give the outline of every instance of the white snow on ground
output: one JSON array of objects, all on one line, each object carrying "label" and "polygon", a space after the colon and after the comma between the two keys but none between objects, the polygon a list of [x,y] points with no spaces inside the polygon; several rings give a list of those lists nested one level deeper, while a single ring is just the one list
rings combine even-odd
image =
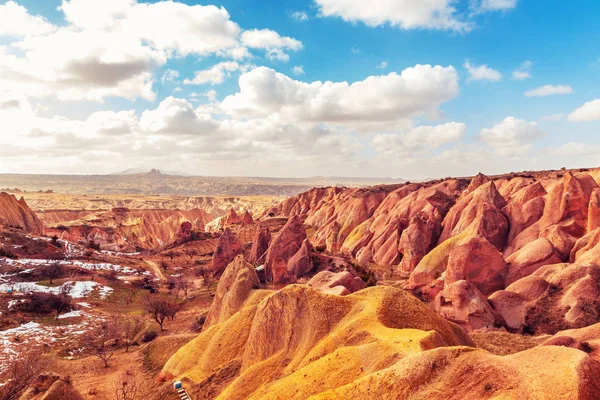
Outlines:
[{"label": "white snow on ground", "polygon": [[[137,272],[135,269],[114,264],[108,263],[90,263],[79,261],[69,261],[63,260],[59,261],[55,260],[37,259],[15,259],[2,258],[0,261],[8,265],[24,267],[37,266],[46,266],[57,262],[61,265],[66,266],[74,266],[88,270],[101,271],[114,271],[126,274],[133,274]],[[33,271],[35,269],[30,269],[29,272]]]},{"label": "white snow on ground", "polygon": [[[10,361],[23,352],[45,344],[54,343],[60,344],[72,340],[74,336],[80,335],[88,331],[93,328],[93,316],[87,313],[83,313],[84,320],[78,324],[68,325],[43,325],[33,322],[26,323],[18,327],[0,332],[0,374],[5,369]],[[64,314],[61,318],[66,316],[73,313]]]},{"label": "white snow on ground", "polygon": [[68,313],[62,314],[57,318],[60,319],[64,319],[68,318],[79,317],[87,315],[84,311],[80,310],[75,310]]},{"label": "white snow on ground", "polygon": [[86,302],[78,302],[80,303],[76,303],[80,306],[86,308],[91,308],[92,306],[92,305]]},{"label": "white snow on ground", "polygon": [[67,282],[60,286],[54,287],[47,287],[34,282],[19,282],[11,284],[4,283],[0,284],[0,292],[9,292],[9,291],[25,293],[34,292],[42,292],[58,294],[62,293],[67,290],[66,286],[69,285],[71,286],[66,293],[74,298],[83,298],[91,295],[94,290],[98,290],[100,297],[104,298],[108,296],[113,292],[112,288],[98,284],[97,282],[91,281],[78,281],[74,282]]}]

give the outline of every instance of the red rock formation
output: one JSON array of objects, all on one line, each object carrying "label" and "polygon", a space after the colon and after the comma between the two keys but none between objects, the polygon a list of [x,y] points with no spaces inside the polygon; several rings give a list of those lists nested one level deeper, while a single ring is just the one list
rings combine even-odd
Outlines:
[{"label": "red rock formation", "polygon": [[561,262],[561,257],[552,244],[548,239],[541,237],[522,248],[518,251],[507,258],[506,261],[508,264],[508,273],[506,277],[506,286],[507,286],[522,278],[530,275],[544,265],[556,264]]},{"label": "red rock formation", "polygon": [[589,202],[588,211],[588,215],[587,232],[590,232],[600,227],[600,188],[595,188],[591,193]]},{"label": "red rock formation", "polygon": [[436,297],[432,304],[433,309],[445,318],[470,331],[485,328],[493,328],[502,326],[504,322],[498,313],[492,309],[485,296],[481,293],[472,285],[468,282],[463,280],[455,282],[446,286]]},{"label": "red rock formation", "polygon": [[240,310],[250,295],[251,291],[259,287],[260,283],[255,269],[252,265],[245,261],[242,255],[238,255],[226,268],[218,283],[217,290],[203,327],[203,331],[214,325],[223,322]]},{"label": "red rock formation", "polygon": [[310,272],[313,268],[312,255],[311,257],[312,247],[308,239],[304,239],[300,248],[289,260],[287,264],[287,271],[285,276],[281,278],[274,277],[274,283],[294,283],[298,278],[303,276]]},{"label": "red rock formation", "polygon": [[475,237],[465,244],[457,247],[450,252],[445,279],[445,284],[450,285],[457,281],[464,280],[468,281],[480,292],[486,296],[496,291],[504,288],[504,283],[508,268],[500,252],[486,239],[482,237]]},{"label": "red rock formation", "polygon": [[[86,243],[92,241],[99,245],[103,250],[120,251],[135,251],[139,248],[148,249],[157,249],[165,246],[178,239],[183,224],[187,222],[191,224],[191,230],[203,230],[206,223],[212,220],[212,216],[202,210],[196,209],[187,211],[181,210],[148,209],[130,210],[123,208],[119,208],[109,211],[100,211],[93,214],[87,214],[81,221],[64,221],[68,226],[63,226],[57,218],[51,217],[52,211],[44,212],[45,219],[55,221],[52,225],[45,228],[44,233],[49,236],[55,235],[62,239],[73,242]],[[64,217],[68,219],[73,215],[59,212]]]},{"label": "red rock formation", "polygon": [[252,224],[254,221],[252,215],[247,211],[246,210],[240,221],[242,226],[246,226]]},{"label": "red rock formation", "polygon": [[494,182],[488,182],[461,198],[450,210],[442,223],[443,229],[437,244],[442,243],[448,239],[457,235],[470,228],[472,224],[477,225],[477,232],[486,238],[500,250],[502,250],[508,229],[508,222],[504,214],[500,211],[507,203],[496,188]]},{"label": "red rock formation", "polygon": [[561,330],[583,327],[594,323],[600,319],[600,267],[594,265],[586,266],[575,264],[558,264],[544,266],[532,274],[515,282],[503,291],[498,291],[489,297],[490,302],[506,321],[508,326],[515,331],[536,334],[548,333],[553,334]]},{"label": "red rock formation", "polygon": [[228,264],[231,263],[236,256],[242,252],[241,245],[237,238],[231,231],[229,228],[225,228],[224,232],[220,237],[213,255],[211,268],[212,272],[215,276],[220,276],[225,270]]},{"label": "red rock formation", "polygon": [[0,192],[0,225],[11,227],[19,227],[23,229],[27,232],[40,235],[43,231],[43,224],[38,217],[28,206],[24,199],[17,200],[14,195],[10,195],[4,192]]},{"label": "red rock formation", "polygon": [[471,181],[469,185],[465,191],[465,194],[468,194],[474,191],[481,186],[486,183],[490,181],[490,178],[489,178],[485,175],[481,173],[478,173]]},{"label": "red rock formation", "polygon": [[399,266],[399,274],[404,277],[408,277],[416,267],[423,257],[434,247],[441,230],[441,226],[439,222],[431,219],[428,215],[421,213],[414,216],[407,229],[403,231],[400,240],[398,250],[403,256]]},{"label": "red rock formation", "polygon": [[233,208],[230,208],[226,215],[223,218],[223,224],[225,225],[229,225],[238,224],[242,221],[242,217],[239,216]]},{"label": "red rock formation", "polygon": [[269,227],[263,227],[259,226],[254,237],[250,251],[248,261],[256,264],[264,262],[264,257],[268,249],[271,239],[271,235]]},{"label": "red rock formation", "polygon": [[273,239],[266,254],[265,263],[265,276],[267,280],[277,283],[286,276],[288,261],[297,253],[306,237],[306,232],[301,219],[297,216],[292,216],[288,221]]},{"label": "red rock formation", "polygon": [[362,279],[358,277],[351,272],[348,270],[336,273],[329,271],[322,271],[317,274],[309,281],[308,285],[320,291],[331,294],[344,295],[356,292],[362,289],[366,286]]}]

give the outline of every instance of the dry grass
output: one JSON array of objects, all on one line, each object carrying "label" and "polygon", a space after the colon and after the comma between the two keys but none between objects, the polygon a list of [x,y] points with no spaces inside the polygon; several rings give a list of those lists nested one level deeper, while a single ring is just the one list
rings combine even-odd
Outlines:
[{"label": "dry grass", "polygon": [[533,348],[540,344],[552,336],[548,335],[530,336],[516,334],[505,332],[482,332],[480,333],[472,333],[471,337],[479,348],[486,350],[494,354],[503,356],[513,354]]}]

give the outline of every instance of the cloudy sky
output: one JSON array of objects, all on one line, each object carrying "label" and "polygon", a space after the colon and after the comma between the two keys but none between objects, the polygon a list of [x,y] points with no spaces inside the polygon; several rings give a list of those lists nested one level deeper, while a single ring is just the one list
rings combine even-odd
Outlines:
[{"label": "cloudy sky", "polygon": [[0,0],[0,172],[57,173],[79,174],[115,172],[129,168],[158,168],[202,175],[301,177],[318,175],[423,178],[550,168],[596,166],[600,164],[600,4],[597,0],[561,1],[535,0],[228,0],[216,1],[65,0]]}]

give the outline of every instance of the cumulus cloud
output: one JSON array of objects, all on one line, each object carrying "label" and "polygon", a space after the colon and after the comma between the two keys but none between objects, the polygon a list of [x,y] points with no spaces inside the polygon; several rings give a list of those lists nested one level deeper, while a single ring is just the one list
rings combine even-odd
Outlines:
[{"label": "cumulus cloud", "polygon": [[369,77],[364,80],[349,84],[345,82],[317,82],[308,83],[294,80],[285,75],[265,67],[260,67],[243,74],[239,80],[240,92],[223,99],[221,107],[229,114],[237,117],[256,118],[276,113],[291,121],[300,122],[304,121],[328,123],[334,125],[344,125],[359,131],[388,131],[412,125],[412,119],[437,110],[441,104],[457,96],[459,91],[457,73],[452,66],[448,67],[424,65],[417,65],[398,74],[394,72],[387,75]]},{"label": "cumulus cloud", "polygon": [[490,128],[482,129],[479,135],[480,139],[489,145],[499,149],[506,149],[510,148],[511,152],[525,147],[529,144],[537,139],[542,138],[545,134],[539,127],[536,121],[528,122],[511,116],[506,118],[500,123]]},{"label": "cumulus cloud", "polygon": [[338,17],[350,22],[360,22],[373,27],[388,24],[404,29],[428,29],[464,32],[471,30],[473,26],[470,22],[460,21],[457,10],[453,6],[454,0],[419,1],[409,0],[375,0],[368,2],[357,0],[315,0],[321,15],[328,17]]},{"label": "cumulus cloud", "polygon": [[518,0],[482,0],[477,8],[478,10],[483,12],[488,11],[506,11],[514,8],[517,6]]},{"label": "cumulus cloud", "polygon": [[552,147],[547,150],[549,154],[553,155],[564,156],[576,156],[597,154],[600,150],[600,146],[594,145],[589,144],[591,143],[573,142],[568,142],[556,147]]},{"label": "cumulus cloud", "polygon": [[[63,0],[59,8],[69,25],[60,27],[53,26],[41,17],[30,15],[25,8],[10,1],[0,7],[0,34],[16,36],[7,46],[0,46],[0,87],[38,97],[53,95],[62,100],[89,100],[102,101],[107,97],[116,96],[130,99],[139,98],[154,100],[156,96],[152,88],[155,72],[171,58],[192,55],[205,56],[214,55],[238,60],[252,56],[247,48],[265,49],[269,57],[279,59],[290,58],[284,51],[296,51],[302,47],[301,42],[289,37],[283,37],[271,30],[255,30],[242,32],[224,7],[193,5],[172,1],[160,1],[152,3],[139,3],[135,0]],[[166,81],[174,77],[176,72],[169,72],[161,77]]]},{"label": "cumulus cloud", "polygon": [[379,134],[374,137],[371,142],[373,146],[377,151],[385,153],[397,153],[395,154],[416,152],[439,147],[449,143],[457,141],[463,137],[466,130],[466,125],[462,123],[451,122],[445,124],[434,126],[419,126],[407,132],[403,133]]},{"label": "cumulus cloud", "polygon": [[588,122],[600,120],[600,99],[598,99],[587,102],[582,106],[573,111],[568,117],[568,121],[574,121],[579,122],[584,121]]},{"label": "cumulus cloud", "polygon": [[171,96],[163,100],[155,110],[148,110],[144,111],[140,120],[140,127],[145,131],[155,134],[178,135],[203,135],[212,133],[218,128],[218,123],[209,115],[197,113],[189,102],[183,99],[178,99]]},{"label": "cumulus cloud", "polygon": [[274,60],[284,61],[285,62],[289,60],[289,55],[284,51],[297,51],[302,49],[302,43],[299,41],[290,37],[281,36],[276,32],[269,29],[255,29],[244,31],[241,36],[241,41],[246,47],[257,49],[264,49],[268,58]]},{"label": "cumulus cloud", "polygon": [[297,11],[292,13],[291,14],[291,18],[292,18],[298,21],[306,21],[310,18],[309,17],[306,11]]},{"label": "cumulus cloud", "polygon": [[305,73],[303,66],[294,66],[292,69],[292,73],[295,75],[299,76],[300,75],[304,75]]},{"label": "cumulus cloud", "polygon": [[512,76],[514,80],[525,80],[531,78],[531,73],[533,65],[534,64],[530,61],[524,61],[517,70],[513,71],[513,72]]},{"label": "cumulus cloud", "polygon": [[166,69],[168,70],[165,70],[161,78],[161,82],[165,83],[166,82],[171,82],[176,81],[179,76],[179,72],[175,70],[170,69]]},{"label": "cumulus cloud", "polygon": [[200,85],[209,83],[210,84],[215,85],[223,83],[226,78],[230,77],[232,72],[245,68],[236,62],[229,61],[227,62],[222,62],[215,65],[208,69],[200,71],[196,71],[193,79],[188,79],[184,80],[184,84],[189,84]]},{"label": "cumulus cloud", "polygon": [[573,89],[569,86],[563,85],[554,86],[556,85],[545,85],[525,92],[525,96],[530,97],[544,97],[554,95],[565,95],[573,93]]},{"label": "cumulus cloud", "polygon": [[476,81],[482,81],[497,82],[502,80],[502,74],[498,71],[489,67],[484,64],[479,66],[471,64],[469,60],[465,60],[464,66],[467,70],[470,76],[467,78],[467,82]]},{"label": "cumulus cloud", "polygon": [[376,68],[381,69],[386,69],[388,66],[388,62],[384,61],[382,61],[382,62],[378,64]]},{"label": "cumulus cloud", "polygon": [[48,33],[55,29],[53,25],[47,21],[44,17],[31,15],[26,8],[18,4],[14,1],[7,1],[6,3],[0,6],[0,36],[11,36],[20,37],[30,35],[35,35]]}]

